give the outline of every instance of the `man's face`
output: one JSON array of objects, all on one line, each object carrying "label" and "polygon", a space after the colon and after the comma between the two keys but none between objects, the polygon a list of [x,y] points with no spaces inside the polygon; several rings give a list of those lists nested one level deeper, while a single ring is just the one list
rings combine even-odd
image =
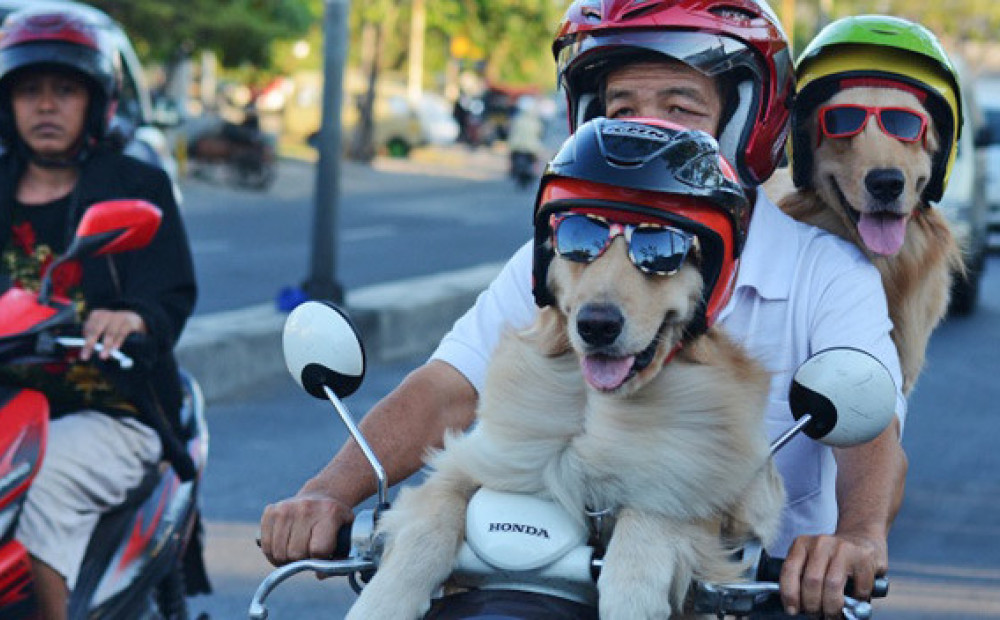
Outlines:
[{"label": "man's face", "polygon": [[613,70],[607,75],[605,87],[605,109],[607,118],[623,118],[636,117],[655,118],[670,121],[692,129],[702,130],[717,137],[722,108],[722,103],[716,81],[683,63],[666,61],[645,61],[627,65]]},{"label": "man's face", "polygon": [[51,157],[60,157],[73,153],[83,132],[89,99],[89,92],[83,79],[69,74],[54,72],[32,72],[18,78],[12,88],[12,106],[18,133],[31,150],[40,155]]}]

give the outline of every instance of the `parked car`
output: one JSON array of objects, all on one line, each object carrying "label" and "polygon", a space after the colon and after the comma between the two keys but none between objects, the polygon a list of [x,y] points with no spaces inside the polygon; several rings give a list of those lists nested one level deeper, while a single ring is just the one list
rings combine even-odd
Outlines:
[{"label": "parked car", "polygon": [[963,76],[962,91],[963,114],[965,121],[947,188],[938,206],[946,216],[959,243],[965,250],[966,277],[957,276],[953,285],[950,313],[954,315],[968,315],[974,312],[978,301],[981,277],[986,265],[989,235],[988,226],[987,177],[984,147],[988,147],[993,142],[975,90],[965,76],[964,66],[956,61]]},{"label": "parked car", "polygon": [[[392,157],[406,157],[412,149],[420,146],[450,144],[458,138],[459,128],[451,113],[451,108],[443,98],[431,93],[423,93],[416,102],[411,103],[404,93],[377,95],[374,106],[374,139],[376,150]],[[346,137],[352,133],[361,117],[356,100],[349,104],[345,101],[342,120]]]},{"label": "parked car", "polygon": [[990,134],[991,144],[985,148],[985,160],[987,185],[986,192],[989,209],[989,227],[992,232],[1000,232],[1000,75],[986,75],[977,79],[975,86],[976,95],[982,108],[985,124]]},{"label": "parked car", "polygon": [[127,139],[126,153],[163,168],[173,181],[175,196],[180,203],[180,191],[177,182],[178,168],[169,143],[154,115],[151,98],[140,61],[127,35],[119,24],[101,10],[72,0],[0,0],[0,22],[16,10],[23,8],[48,8],[76,13],[83,19],[109,34],[118,51],[123,71],[121,91],[115,117],[112,121],[112,129],[123,133]]}]

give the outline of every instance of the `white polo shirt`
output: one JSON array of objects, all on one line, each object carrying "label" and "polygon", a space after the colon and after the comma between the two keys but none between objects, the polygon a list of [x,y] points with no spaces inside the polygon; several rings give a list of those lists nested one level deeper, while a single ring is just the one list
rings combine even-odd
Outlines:
[{"label": "white polo shirt", "polygon": [[[891,325],[879,273],[855,246],[817,228],[792,220],[759,191],[732,299],[720,316],[720,326],[773,374],[766,419],[769,436],[775,439],[794,421],[786,399],[796,368],[812,354],[837,345],[865,350],[879,359],[889,370],[898,387],[902,384],[897,352],[889,336]],[[521,247],[468,312],[456,322],[432,356],[454,366],[480,391],[483,386],[490,357],[504,328],[523,328],[531,325],[537,311],[531,292],[532,242]],[[837,520],[835,489],[836,465],[830,448],[799,435],[776,455],[776,464],[784,480],[787,497],[780,534],[768,552],[783,557],[795,536],[834,532]],[[897,414],[903,422],[907,403],[897,387]]]}]

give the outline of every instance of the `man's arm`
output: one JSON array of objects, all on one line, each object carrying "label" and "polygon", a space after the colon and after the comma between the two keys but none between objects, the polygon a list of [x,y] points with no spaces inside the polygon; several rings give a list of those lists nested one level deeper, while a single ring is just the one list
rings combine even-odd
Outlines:
[{"label": "man's arm", "polygon": [[[427,449],[441,446],[447,429],[466,429],[474,420],[477,392],[461,372],[445,362],[431,360],[408,375],[400,385],[374,406],[361,422],[360,429],[385,468],[391,485],[403,480],[420,469]],[[337,529],[353,519],[352,508],[377,491],[377,484],[371,468],[357,444],[350,438],[329,463],[291,498],[266,506],[261,522],[261,548],[270,562],[277,565],[309,557],[329,557],[335,549]]]},{"label": "man's arm", "polygon": [[908,462],[899,439],[899,420],[895,417],[892,424],[875,439],[863,445],[834,450],[838,471],[836,486],[838,505],[838,525],[834,535],[801,536],[795,540],[788,554],[781,577],[782,599],[788,613],[804,612],[839,617],[847,577],[854,579],[856,597],[866,599],[870,597],[874,578],[888,569],[888,553],[887,540],[890,527],[901,505]]}]

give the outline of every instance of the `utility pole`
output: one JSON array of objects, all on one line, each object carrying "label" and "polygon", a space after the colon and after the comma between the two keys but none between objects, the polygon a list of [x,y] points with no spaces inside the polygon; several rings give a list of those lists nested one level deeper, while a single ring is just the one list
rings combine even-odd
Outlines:
[{"label": "utility pole", "polygon": [[324,0],[324,43],[322,117],[319,138],[319,158],[315,176],[315,202],[312,237],[310,275],[301,287],[308,297],[342,303],[344,298],[343,288],[336,280],[337,236],[337,218],[339,209],[342,144],[342,110],[344,69],[348,44],[348,21],[350,0]]}]

